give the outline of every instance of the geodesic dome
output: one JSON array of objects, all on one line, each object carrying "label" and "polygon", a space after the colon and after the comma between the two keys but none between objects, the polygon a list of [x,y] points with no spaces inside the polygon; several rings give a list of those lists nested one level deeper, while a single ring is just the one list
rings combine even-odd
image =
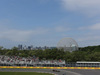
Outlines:
[{"label": "geodesic dome", "polygon": [[70,38],[64,38],[60,40],[57,44],[57,48],[60,49],[64,49],[64,51],[71,51],[69,52],[73,51],[78,50],[78,45],[76,41],[74,39]]}]

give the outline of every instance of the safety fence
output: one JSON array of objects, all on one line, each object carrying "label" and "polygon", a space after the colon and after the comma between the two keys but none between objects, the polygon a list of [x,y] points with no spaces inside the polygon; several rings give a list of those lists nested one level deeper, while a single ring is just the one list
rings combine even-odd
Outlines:
[{"label": "safety fence", "polygon": [[20,63],[22,64],[16,63],[0,63],[0,66],[9,66],[7,67],[12,66],[15,67],[13,66],[26,67],[100,67],[100,63],[98,62],[79,62],[81,63],[77,62],[67,62],[66,64],[62,63]]}]

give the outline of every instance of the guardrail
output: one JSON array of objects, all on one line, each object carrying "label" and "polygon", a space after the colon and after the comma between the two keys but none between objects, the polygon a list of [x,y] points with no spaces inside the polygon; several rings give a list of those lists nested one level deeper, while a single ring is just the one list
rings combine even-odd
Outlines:
[{"label": "guardrail", "polygon": [[95,62],[87,63],[88,62],[84,63],[80,63],[72,62],[68,62],[65,64],[47,64],[49,63],[42,64],[36,63],[38,64],[34,63],[36,64],[30,64],[26,63],[28,64],[24,63],[21,64],[17,63],[19,64],[11,63],[0,63],[0,66],[18,66],[22,67],[20,66],[24,67],[22,66],[29,67],[100,67],[100,63]]}]

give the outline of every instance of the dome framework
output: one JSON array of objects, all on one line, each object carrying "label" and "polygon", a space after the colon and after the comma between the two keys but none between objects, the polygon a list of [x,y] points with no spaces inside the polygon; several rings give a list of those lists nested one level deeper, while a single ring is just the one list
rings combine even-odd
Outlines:
[{"label": "dome framework", "polygon": [[78,45],[76,41],[74,39],[70,38],[64,38],[60,40],[57,44],[57,48],[59,49],[63,49],[64,51],[68,51],[72,52],[73,51],[78,50]]}]

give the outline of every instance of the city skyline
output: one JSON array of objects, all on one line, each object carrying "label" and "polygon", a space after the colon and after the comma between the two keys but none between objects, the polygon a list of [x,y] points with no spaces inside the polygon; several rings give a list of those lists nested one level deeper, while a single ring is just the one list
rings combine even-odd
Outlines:
[{"label": "city skyline", "polygon": [[59,40],[66,37],[70,37],[74,39],[78,43],[79,47],[90,46],[96,45],[100,45],[100,10],[99,5],[100,7],[100,1],[98,0],[86,0],[82,1],[76,0],[0,0],[0,46],[3,46],[7,48],[10,48],[19,44],[27,45],[46,46],[56,46]]},{"label": "city skyline", "polygon": [[28,46],[20,44],[17,46],[18,50],[40,50],[38,49],[42,50],[49,49],[53,49],[57,47],[53,47],[43,46],[35,46],[31,45],[29,46],[28,44]]}]

